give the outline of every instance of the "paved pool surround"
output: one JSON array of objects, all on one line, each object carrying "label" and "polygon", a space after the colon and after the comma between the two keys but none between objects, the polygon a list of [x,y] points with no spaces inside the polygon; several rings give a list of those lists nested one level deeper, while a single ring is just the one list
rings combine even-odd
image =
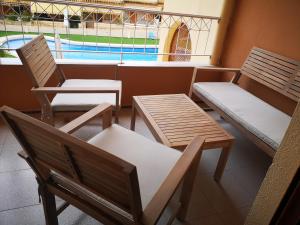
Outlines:
[{"label": "paved pool surround", "polygon": [[[101,43],[87,42],[80,42],[63,39],[60,39],[61,45],[62,50],[70,51],[72,52],[63,52],[63,59],[73,59],[96,60],[105,60],[140,61],[157,61],[157,54],[158,50],[157,46],[153,45],[140,45],[118,44]],[[16,49],[20,47],[24,44],[28,42],[38,35],[11,35],[9,36],[0,38],[0,47],[5,48]],[[45,36],[48,44],[51,50],[55,50],[55,41],[54,37]],[[10,51],[10,53],[17,56],[15,51]],[[56,57],[55,51],[52,51],[53,56]]]}]

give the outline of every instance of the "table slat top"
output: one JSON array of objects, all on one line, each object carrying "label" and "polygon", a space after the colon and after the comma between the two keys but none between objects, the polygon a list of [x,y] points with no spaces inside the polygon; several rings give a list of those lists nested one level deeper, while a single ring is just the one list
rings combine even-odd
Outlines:
[{"label": "table slat top", "polygon": [[194,137],[198,135],[202,136],[206,138],[205,144],[208,149],[223,142],[231,142],[234,138],[226,131],[209,115],[197,105],[187,96],[184,94],[172,94],[168,95],[156,95],[134,96],[134,101],[143,111],[148,120],[150,120],[153,128],[158,135],[161,142],[171,147],[186,147]]}]

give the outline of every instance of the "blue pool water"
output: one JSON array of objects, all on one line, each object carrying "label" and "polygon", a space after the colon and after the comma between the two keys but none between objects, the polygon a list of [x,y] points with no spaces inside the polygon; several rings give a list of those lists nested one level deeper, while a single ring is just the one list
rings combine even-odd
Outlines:
[{"label": "blue pool water", "polygon": [[[63,52],[63,57],[66,59],[74,59],[97,60],[121,60],[121,54],[111,54],[108,52],[121,53],[121,47],[95,46],[88,45],[88,42],[83,45],[76,45],[72,44],[62,43],[62,50],[78,50],[93,51],[104,52],[106,53],[80,52]],[[137,47],[135,46],[134,48],[130,47],[122,47],[123,57],[122,61],[157,61],[157,55],[135,54],[125,54],[133,52],[140,53],[157,53],[159,49],[155,48],[151,48]],[[31,38],[22,39],[10,40],[4,43],[1,47],[6,48],[11,48],[15,49],[20,47],[31,40]],[[51,40],[47,40],[48,45],[51,50],[55,50],[55,43]],[[52,53],[55,58],[55,52],[52,52]]]}]

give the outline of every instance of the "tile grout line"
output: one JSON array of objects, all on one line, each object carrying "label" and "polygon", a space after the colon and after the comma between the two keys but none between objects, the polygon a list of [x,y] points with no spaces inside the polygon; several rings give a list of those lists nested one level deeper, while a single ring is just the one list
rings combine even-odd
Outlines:
[{"label": "tile grout line", "polygon": [[41,205],[41,203],[35,203],[37,204],[33,204],[20,207],[13,208],[2,210],[0,210],[0,213],[3,213],[4,212],[16,210],[25,208],[30,207]]}]

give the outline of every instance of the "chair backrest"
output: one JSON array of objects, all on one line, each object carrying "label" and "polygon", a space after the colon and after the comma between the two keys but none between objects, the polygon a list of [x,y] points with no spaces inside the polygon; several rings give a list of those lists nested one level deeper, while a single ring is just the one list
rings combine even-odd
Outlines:
[{"label": "chair backrest", "polygon": [[258,82],[282,94],[295,101],[298,101],[300,97],[300,62],[263,49],[258,48],[254,47],[250,52],[248,56],[241,69],[241,74],[245,75]]},{"label": "chair backrest", "polygon": [[49,79],[54,73],[57,70],[57,72],[60,76],[60,79],[64,79],[64,74],[63,76],[62,71],[56,69],[58,68],[49,48],[46,40],[43,35],[39,35],[31,41],[27,43],[18,49],[16,50],[23,64],[31,78],[34,87],[41,87],[45,85]]},{"label": "chair backrest", "polygon": [[141,216],[142,211],[140,194],[136,168],[135,166],[111,154],[40,121],[8,107],[5,106],[0,109],[0,113],[28,155],[38,174],[42,174],[42,179],[46,184],[61,188],[71,196],[78,195],[84,200],[96,207],[105,217],[113,218],[121,224],[135,224],[136,219]]}]

